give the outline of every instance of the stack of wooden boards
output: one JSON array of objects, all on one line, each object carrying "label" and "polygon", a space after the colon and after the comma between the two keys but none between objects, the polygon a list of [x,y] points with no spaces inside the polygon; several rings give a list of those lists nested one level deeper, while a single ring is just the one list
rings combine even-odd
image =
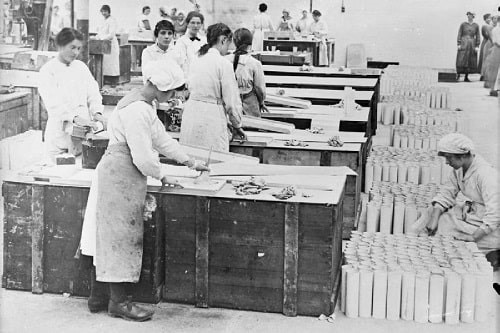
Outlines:
[{"label": "stack of wooden boards", "polygon": [[[334,311],[340,277],[342,222],[342,210],[346,174],[353,174],[347,167],[305,167],[223,163],[213,163],[212,176],[225,184],[217,191],[197,193],[174,189],[163,191],[154,182],[147,192],[156,199],[157,207],[151,219],[144,222],[144,252],[141,277],[133,298],[138,301],[155,302],[163,300],[195,304],[200,307],[214,306],[270,312],[279,312],[289,316],[330,313]],[[40,170],[30,175],[7,174],[4,178],[3,193],[5,204],[5,235],[3,287],[40,293],[47,292],[87,296],[89,292],[90,261],[73,259],[79,243],[83,215],[94,170],[70,170],[72,166],[59,166],[54,170]],[[256,195],[238,195],[227,181],[248,179],[250,175],[264,177],[270,189]],[[286,185],[296,185],[298,194],[287,200],[278,200],[272,195]],[[192,170],[172,170],[173,175],[191,176]],[[220,155],[212,153],[213,159],[219,159]],[[49,182],[41,180],[51,174]]]}]

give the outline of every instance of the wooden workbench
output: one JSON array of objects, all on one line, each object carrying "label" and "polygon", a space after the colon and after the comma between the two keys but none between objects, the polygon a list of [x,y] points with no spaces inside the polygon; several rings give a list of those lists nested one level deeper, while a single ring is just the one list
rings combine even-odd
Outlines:
[{"label": "wooden workbench", "polygon": [[263,65],[264,72],[266,76],[276,75],[299,76],[322,77],[366,78],[373,78],[378,79],[381,74],[381,70],[377,69],[352,69],[346,68],[341,71],[337,68],[333,67],[312,67],[310,71],[305,71],[301,70],[301,67],[293,66],[265,65]]},{"label": "wooden workbench", "polygon": [[[210,306],[283,313],[288,316],[332,313],[337,299],[341,258],[342,209],[345,178],[340,168],[310,167],[281,167],[279,171],[283,173],[299,172],[305,179],[323,174],[321,182],[332,187],[328,190],[307,189],[307,197],[298,195],[284,202],[269,195],[283,187],[274,187],[258,195],[238,196],[230,184],[226,184],[219,192],[208,195],[188,194],[176,189],[160,192],[158,187],[148,185],[148,193],[155,197],[158,206],[151,220],[145,221],[144,234],[144,253],[141,277],[134,296],[135,300],[157,302],[161,299],[195,304],[200,307]],[[5,207],[4,272],[3,287],[40,293],[47,292],[87,296],[90,290],[88,281],[90,261],[73,259],[78,246],[92,171],[87,169],[84,177],[75,177],[66,172],[66,176],[46,182],[38,182],[23,176],[9,174],[4,177],[3,188]],[[225,174],[224,170],[239,171],[245,169],[214,164],[214,173]],[[259,172],[277,172],[275,166],[247,166]]]},{"label": "wooden workbench", "polygon": [[346,87],[351,87],[357,91],[367,90],[369,91],[373,91],[377,85],[378,79],[374,78],[341,77],[323,77],[301,76],[275,75],[265,75],[266,87],[277,87],[300,88],[314,88],[334,90],[342,90]]},{"label": "wooden workbench", "polygon": [[[338,103],[344,98],[344,90],[315,89],[303,88],[286,88],[266,87],[266,94],[280,95],[286,97],[291,97],[305,99],[310,101],[314,104],[323,105],[333,105]],[[371,105],[373,94],[374,96],[374,91],[356,91],[354,92],[355,96],[355,101],[363,107],[367,107]]]},{"label": "wooden workbench", "polygon": [[[274,48],[281,51],[287,51],[292,52],[296,46],[298,52],[310,52],[312,55],[312,65],[317,66],[319,65],[319,50],[321,41],[316,39],[295,39],[291,40],[275,39],[264,39],[263,44],[265,50],[271,50]],[[334,53],[335,39],[329,39],[326,41],[327,47],[327,53],[328,65],[334,62]]]}]

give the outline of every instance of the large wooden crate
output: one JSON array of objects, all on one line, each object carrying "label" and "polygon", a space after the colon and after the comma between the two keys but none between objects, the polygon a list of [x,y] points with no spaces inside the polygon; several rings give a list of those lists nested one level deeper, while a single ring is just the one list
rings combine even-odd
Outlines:
[{"label": "large wooden crate", "polygon": [[[89,188],[65,186],[53,186],[34,183],[4,182],[2,189],[4,200],[4,267],[2,287],[9,289],[30,290],[35,293],[68,293],[79,296],[88,296],[90,291],[90,273],[91,261],[82,256],[79,260],[75,258],[79,243]],[[160,301],[164,278],[163,261],[163,227],[161,210],[157,210],[150,221],[145,221],[144,236],[144,254],[140,281],[133,296],[138,301],[156,303]]]},{"label": "large wooden crate", "polygon": [[164,197],[163,206],[165,218],[165,285],[163,298],[168,301],[183,302],[203,307],[210,306],[269,312],[279,312],[289,316],[329,314],[333,312],[335,306],[341,256],[342,210],[342,200],[336,204],[318,204],[196,197],[192,196],[182,197],[169,195]]},{"label": "large wooden crate", "polygon": [[32,123],[32,119],[30,119],[32,106],[32,98],[30,92],[17,92],[10,94],[0,95],[0,140],[12,136],[22,133],[28,130]]}]

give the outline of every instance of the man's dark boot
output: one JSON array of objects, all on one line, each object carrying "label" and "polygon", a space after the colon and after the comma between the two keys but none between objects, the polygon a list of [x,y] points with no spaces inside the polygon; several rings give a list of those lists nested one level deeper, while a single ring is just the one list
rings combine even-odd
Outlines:
[{"label": "man's dark boot", "polygon": [[127,297],[127,289],[125,283],[109,283],[110,286],[111,296],[108,307],[108,314],[113,317],[119,317],[128,320],[142,322],[151,319],[155,311],[142,308],[131,301],[130,297]]},{"label": "man's dark boot", "polygon": [[106,311],[108,307],[109,297],[109,289],[108,284],[104,282],[100,282],[96,280],[96,275],[95,266],[92,265],[91,272],[91,292],[88,301],[88,307],[91,313],[96,313],[102,311]]}]

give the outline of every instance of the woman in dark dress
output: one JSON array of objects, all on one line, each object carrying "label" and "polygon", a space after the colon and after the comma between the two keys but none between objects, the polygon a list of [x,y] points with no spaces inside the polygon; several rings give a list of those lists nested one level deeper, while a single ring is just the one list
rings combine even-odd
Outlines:
[{"label": "woman in dark dress", "polygon": [[464,82],[470,82],[467,74],[473,73],[477,73],[477,52],[476,48],[478,48],[480,43],[479,26],[473,21],[475,15],[471,12],[467,12],[468,21],[461,24],[459,29],[457,41],[458,41],[458,49],[456,62],[457,80],[458,80],[461,74],[465,74]]}]

